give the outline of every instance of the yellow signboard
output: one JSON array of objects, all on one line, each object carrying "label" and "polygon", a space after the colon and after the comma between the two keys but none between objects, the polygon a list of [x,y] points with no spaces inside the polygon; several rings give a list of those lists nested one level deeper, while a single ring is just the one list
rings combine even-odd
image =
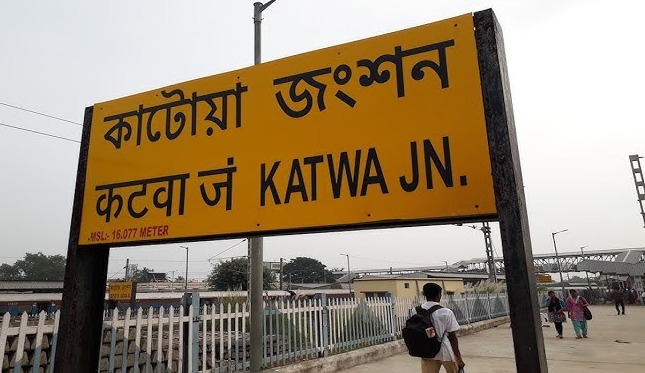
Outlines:
[{"label": "yellow signboard", "polygon": [[496,212],[472,14],[221,74],[94,105],[92,115],[79,245],[111,244],[221,237],[368,226],[405,225],[472,217],[494,217]]},{"label": "yellow signboard", "polygon": [[130,301],[135,297],[133,292],[137,292],[134,284],[132,281],[125,281],[121,282],[113,282],[109,283],[108,292],[108,299],[115,301]]},{"label": "yellow signboard", "polygon": [[549,283],[553,282],[552,279],[551,275],[545,274],[547,275],[537,275],[537,282],[540,283]]}]

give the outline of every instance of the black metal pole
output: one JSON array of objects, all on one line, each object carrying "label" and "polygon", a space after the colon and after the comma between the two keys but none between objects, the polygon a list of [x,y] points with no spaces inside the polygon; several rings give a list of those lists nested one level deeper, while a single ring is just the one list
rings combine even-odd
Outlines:
[{"label": "black metal pole", "polygon": [[109,252],[109,246],[104,245],[88,247],[79,246],[80,225],[86,173],[90,128],[92,119],[93,107],[88,107],[85,111],[84,123],[77,174],[76,187],[73,206],[61,309],[61,315],[54,367],[54,372],[59,373],[82,372],[94,372],[98,371],[100,355],[100,347],[102,339],[102,327]]},{"label": "black metal pole", "polygon": [[540,319],[529,229],[518,148],[516,138],[510,90],[501,30],[492,9],[474,13],[475,35],[478,55],[482,90],[491,162],[492,174],[502,243],[517,373],[544,373],[548,372]]},{"label": "black metal pole", "polygon": [[[250,350],[249,358],[250,362],[250,372],[258,372],[262,371],[263,361],[263,345],[264,337],[263,333],[264,313],[264,304],[262,296],[263,288],[263,240],[262,236],[249,237],[249,263],[250,279],[247,299],[250,301]],[[261,32],[262,12],[277,0],[270,0],[264,4],[257,2],[253,3],[254,9],[254,64],[261,64]]]},{"label": "black metal pole", "polygon": [[[182,372],[192,373],[189,370],[189,358],[190,352],[189,345],[190,347],[189,329],[191,325],[191,321],[187,321],[180,324],[183,329],[182,342]],[[187,291],[185,291],[182,297],[182,304],[184,308],[183,315],[187,317],[189,314],[192,300]]]},{"label": "black metal pole", "polygon": [[279,285],[279,289],[282,290],[283,290],[283,258],[280,258],[280,269],[279,274],[280,272]]}]

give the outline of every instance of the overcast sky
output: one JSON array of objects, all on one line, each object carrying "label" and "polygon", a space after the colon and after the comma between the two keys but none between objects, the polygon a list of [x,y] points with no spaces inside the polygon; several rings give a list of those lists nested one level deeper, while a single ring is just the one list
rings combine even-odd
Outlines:
[{"label": "overcast sky", "polygon": [[[645,5],[643,1],[543,0],[537,1],[279,0],[263,14],[263,59],[267,61],[493,7],[503,29],[534,253],[552,253],[551,231],[570,229],[557,236],[559,251],[587,250],[644,246],[645,236],[627,155],[645,152],[644,73],[641,23]],[[0,102],[81,123],[85,106],[160,87],[253,65],[252,1],[56,1],[0,1]],[[0,126],[0,262],[12,263],[27,252],[66,255],[79,148],[77,143]],[[483,235],[478,231],[464,227],[440,226],[265,238],[265,260],[306,256],[317,258],[330,267],[346,267],[346,258],[339,253],[350,254],[352,268],[394,267],[441,264],[485,255]],[[131,262],[165,272],[185,270],[185,251],[175,245],[112,249],[109,273],[115,275],[130,257]],[[82,127],[0,105],[0,123],[79,140]],[[208,259],[241,241],[236,239],[211,242],[190,243],[190,278],[203,278],[210,269]],[[246,244],[241,244],[219,256],[227,257],[246,254]],[[501,255],[497,226],[493,224],[496,251]]]}]

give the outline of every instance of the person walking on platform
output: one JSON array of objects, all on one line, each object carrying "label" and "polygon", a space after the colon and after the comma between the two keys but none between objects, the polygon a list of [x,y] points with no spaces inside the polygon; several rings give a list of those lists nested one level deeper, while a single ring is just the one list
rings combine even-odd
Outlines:
[{"label": "person walking on platform", "polygon": [[614,287],[614,288],[611,294],[611,298],[614,300],[617,313],[619,315],[621,314],[621,310],[619,309],[619,305],[622,309],[622,315],[626,315],[625,314],[624,293],[617,287]]},{"label": "person walking on platform", "polygon": [[567,298],[566,305],[569,312],[569,316],[572,322],[576,336],[576,339],[588,338],[588,329],[587,320],[585,316],[584,311],[585,307],[589,306],[588,301],[583,297],[578,295],[576,290],[572,289],[569,291],[571,295]]},{"label": "person walking on platform", "polygon": [[[441,347],[437,355],[432,358],[421,358],[421,373],[439,373],[442,366],[447,373],[457,373],[462,370],[465,365],[459,349],[457,333],[460,327],[452,310],[440,306],[440,302],[442,295],[442,287],[433,283],[426,283],[423,287],[423,293],[427,301],[419,306],[426,312],[431,309],[435,310],[431,315],[433,322],[434,329],[433,333],[440,337]],[[417,314],[416,309],[411,309],[411,315]]]},{"label": "person walking on platform", "polygon": [[549,291],[548,294],[549,298],[547,302],[548,311],[548,315],[549,321],[554,323],[557,333],[558,333],[556,337],[562,339],[563,337],[563,322],[566,322],[565,308],[566,306],[563,301],[557,298],[554,291]]}]

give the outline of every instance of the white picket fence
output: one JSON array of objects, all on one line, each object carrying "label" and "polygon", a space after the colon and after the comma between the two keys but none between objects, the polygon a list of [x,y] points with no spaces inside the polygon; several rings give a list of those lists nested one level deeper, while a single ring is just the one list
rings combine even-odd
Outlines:
[{"label": "white picket fence", "polygon": [[0,355],[3,359],[1,373],[11,372],[18,373],[26,372],[47,373],[53,373],[53,363],[56,350],[56,339],[61,311],[57,311],[52,320],[48,320],[48,315],[44,312],[40,313],[36,321],[28,316],[26,312],[21,315],[19,322],[12,320],[9,313],[3,315],[0,330]]},{"label": "white picket fence", "polygon": [[[215,373],[249,370],[249,306],[245,303],[229,303],[198,307],[156,308],[116,311],[106,311],[99,372],[121,373],[142,372],[206,372]],[[314,299],[266,301],[264,311],[264,367],[269,368],[352,350],[397,339],[411,309],[423,300],[383,297],[364,300],[329,298],[323,297]],[[1,372],[52,372],[56,348],[56,338],[60,315],[59,311],[49,317],[43,311],[36,320],[23,313],[18,324],[8,314],[4,315],[0,332],[0,356],[4,356]],[[452,309],[460,324],[464,324],[509,315],[506,294],[480,294],[444,298],[441,304]]]}]

